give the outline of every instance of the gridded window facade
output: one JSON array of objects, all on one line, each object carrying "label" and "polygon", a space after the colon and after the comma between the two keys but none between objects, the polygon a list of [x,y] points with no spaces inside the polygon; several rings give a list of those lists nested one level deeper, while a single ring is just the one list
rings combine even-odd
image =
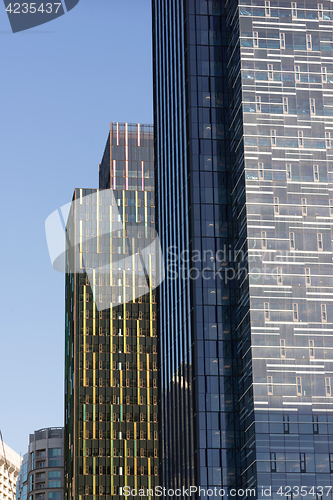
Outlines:
[{"label": "gridded window facade", "polygon": [[[252,435],[248,430],[243,436],[244,454],[239,454],[240,473],[236,481],[243,486],[269,484],[274,498],[281,478],[288,484],[300,486],[307,484],[304,475],[313,474],[315,488],[312,493],[318,496],[316,485],[330,483],[330,454],[333,446],[330,437],[333,421],[331,411],[332,317],[333,270],[332,259],[332,202],[333,156],[331,152],[333,69],[332,35],[333,15],[331,3],[295,2],[270,2],[268,15],[267,2],[247,0],[243,2],[230,1],[225,4],[230,13],[230,53],[234,56],[228,67],[241,67],[239,82],[233,82],[234,94],[231,135],[234,139],[235,164],[232,169],[234,194],[232,202],[234,213],[230,221],[242,220],[247,242],[249,282],[247,287],[242,284],[238,302],[244,306],[248,298],[248,320],[242,307],[235,308],[241,324],[237,328],[240,343],[251,347],[251,373],[244,371],[246,395],[239,394],[240,408],[240,431],[256,427]],[[264,180],[259,174],[258,164],[264,164]],[[235,237],[234,246],[242,249],[242,240]],[[260,95],[260,110],[256,107]]]},{"label": "gridded window facade", "polygon": [[[227,262],[231,274],[240,263],[241,278],[219,283],[221,298],[207,280],[163,282],[160,292],[160,325],[164,338],[161,346],[163,414],[172,415],[173,420],[161,422],[163,447],[162,464],[163,481],[170,488],[189,483],[191,470],[195,471],[194,483],[204,486],[249,486],[272,485],[274,499],[282,478],[288,484],[302,487],[310,476],[315,478],[314,486],[329,484],[332,464],[331,364],[333,360],[331,298],[333,283],[332,248],[332,135],[333,111],[332,4],[311,2],[229,1],[208,2],[204,0],[178,1],[155,0],[153,4],[157,211],[158,229],[165,242],[165,250],[172,245],[181,250],[232,249]],[[187,381],[193,393],[178,390],[177,383],[185,361],[192,370]],[[319,496],[320,490],[314,489],[312,495]]]},{"label": "gridded window facade", "polygon": [[[125,485],[135,488],[153,488],[158,484],[158,426],[157,395],[158,379],[157,360],[156,289],[152,273],[152,266],[148,269],[146,278],[132,280],[132,275],[117,267],[118,240],[111,231],[110,244],[99,246],[99,255],[108,252],[112,271],[108,277],[98,273],[99,257],[92,253],[92,245],[77,245],[71,258],[80,259],[80,252],[84,257],[86,269],[91,270],[91,274],[66,274],[66,438],[68,453],[66,460],[66,499],[123,498],[122,489]],[[125,242],[131,233],[129,228],[138,227],[138,240],[154,227],[155,209],[153,155],[153,127],[149,125],[112,123],[110,133],[100,168],[100,190],[75,189],[74,199],[83,204],[89,195],[96,193],[96,205],[103,205],[103,189],[113,188]],[[87,206],[85,227],[89,232],[89,222],[98,223],[97,235],[100,228],[112,226],[114,216],[98,216],[98,208]],[[111,294],[107,308],[100,308],[109,287],[108,278],[113,286],[117,286],[125,301],[119,306],[119,296]],[[75,235],[80,239],[82,225],[76,214],[68,231],[75,231]],[[145,290],[149,283],[149,292],[133,300],[134,288]]]}]

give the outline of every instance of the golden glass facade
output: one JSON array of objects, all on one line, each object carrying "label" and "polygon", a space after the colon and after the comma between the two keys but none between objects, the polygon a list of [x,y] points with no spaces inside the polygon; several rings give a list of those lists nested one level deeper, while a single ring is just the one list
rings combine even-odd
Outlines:
[{"label": "golden glass facade", "polygon": [[[134,277],[134,273],[119,269],[117,262],[119,235],[112,231],[115,216],[103,209],[103,190],[113,188],[117,208],[121,218],[124,247],[130,231],[137,230],[138,240],[154,228],[153,126],[112,123],[110,133],[100,168],[100,190],[75,189],[72,208],[66,233],[77,243],[68,250],[68,270],[72,269],[70,262],[82,262],[88,272],[66,273],[66,348],[65,363],[66,379],[65,410],[66,490],[65,499],[93,499],[97,496],[102,499],[121,498],[123,487],[153,489],[158,483],[158,432],[157,391],[158,381],[157,360],[156,303],[153,259],[145,270],[145,278]],[[110,226],[110,244],[99,245],[98,235]],[[99,268],[103,252],[103,262],[110,258],[110,273],[103,275]],[[133,300],[135,286],[145,291],[148,283],[149,292]],[[91,237],[96,237],[97,245],[81,241],[89,232],[91,222]],[[113,284],[122,290],[123,303],[110,290]],[[109,293],[111,298],[106,309],[102,298]],[[90,202],[86,200],[96,200],[82,210],[73,208]],[[85,227],[86,235],[81,234]]]}]

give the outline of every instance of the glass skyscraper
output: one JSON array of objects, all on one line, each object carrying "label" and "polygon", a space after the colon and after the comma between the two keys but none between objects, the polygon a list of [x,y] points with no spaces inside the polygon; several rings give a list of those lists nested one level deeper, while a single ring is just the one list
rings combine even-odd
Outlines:
[{"label": "glass skyscraper", "polygon": [[[158,484],[157,340],[156,323],[156,296],[152,265],[145,268],[145,275],[141,278],[124,268],[120,269],[118,255],[124,251],[131,259],[129,242],[134,230],[139,245],[153,229],[155,212],[154,194],[153,127],[149,125],[112,123],[108,140],[100,168],[100,189],[75,189],[67,231],[69,239],[76,242],[68,250],[68,272],[66,276],[66,351],[65,438],[67,454],[65,458],[66,482],[65,498],[70,499],[123,498],[123,487],[151,489]],[[104,205],[108,189],[113,189],[114,202],[118,215]],[[99,271],[105,263],[109,264],[109,274]],[[86,272],[71,272],[82,267]]]},{"label": "glass skyscraper", "polygon": [[333,70],[332,3],[326,2],[173,0],[153,0],[154,91],[157,223],[168,270],[166,279],[160,288],[161,374],[161,473],[165,485],[173,488],[183,486],[256,488],[257,498],[330,498],[333,475],[333,405],[332,381],[333,283],[332,243],[333,201]]}]

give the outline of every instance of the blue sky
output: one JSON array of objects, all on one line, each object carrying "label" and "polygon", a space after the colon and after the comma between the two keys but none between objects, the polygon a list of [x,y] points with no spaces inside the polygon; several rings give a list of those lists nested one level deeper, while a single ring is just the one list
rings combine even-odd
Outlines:
[{"label": "blue sky", "polygon": [[0,4],[0,57],[1,63],[0,122],[1,140],[0,155],[1,195],[0,199],[2,244],[0,252],[2,267],[0,342],[1,390],[0,401],[0,426],[5,442],[16,451],[23,454],[27,451],[29,433],[40,428],[63,425],[64,351],[64,276],[54,271],[49,260],[44,229],[45,220],[49,214],[62,205],[70,201],[75,187],[98,187],[98,168],[106,143],[110,121],[152,123],[151,9],[150,0],[80,0],[78,6],[65,15],[51,22],[29,31],[12,35],[2,0]]}]

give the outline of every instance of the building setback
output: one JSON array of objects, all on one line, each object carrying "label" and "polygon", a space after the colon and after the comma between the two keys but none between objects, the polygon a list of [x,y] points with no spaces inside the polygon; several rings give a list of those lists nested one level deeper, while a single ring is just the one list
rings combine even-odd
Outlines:
[{"label": "building setback", "polygon": [[[133,488],[154,488],[158,483],[157,367],[156,297],[151,267],[146,269],[150,291],[143,296],[137,291],[148,285],[145,279],[134,279],[131,273],[119,269],[117,258],[119,249],[115,225],[121,222],[122,244],[127,245],[129,236],[136,232],[139,239],[154,228],[153,129],[151,125],[112,123],[99,174],[100,178],[99,189],[75,189],[73,199],[80,207],[96,199],[96,206],[88,206],[83,216],[79,209],[73,212],[67,226],[68,234],[80,243],[84,224],[84,236],[92,234],[95,227],[97,236],[109,229],[109,241],[99,242],[97,254],[93,254],[93,244],[89,242],[75,246],[69,252],[68,261],[77,262],[83,261],[88,274],[68,272],[66,276],[66,380],[65,403],[66,485],[65,498],[70,499],[121,498],[124,485]],[[113,190],[119,217],[102,210],[108,188]],[[101,259],[109,263],[111,271],[109,275],[99,272]]]},{"label": "building setback", "polygon": [[30,434],[28,450],[23,459],[17,485],[17,500],[62,500],[64,496],[64,428],[45,428],[34,432],[34,434]]},{"label": "building setback", "polygon": [[[173,261],[188,274],[193,266],[199,273],[192,272],[192,279],[169,276],[160,287],[161,375],[161,481],[170,488],[193,484],[204,487],[258,487],[257,496],[265,498],[260,487],[272,487],[272,499],[290,493],[286,486],[302,488],[309,498],[332,497],[329,489],[333,470],[332,310],[333,130],[332,93],[333,86],[332,27],[332,2],[233,1],[179,0],[153,0],[154,111],[156,171],[157,225],[164,253],[173,245]],[[183,250],[201,256],[200,262],[182,260]]]}]

